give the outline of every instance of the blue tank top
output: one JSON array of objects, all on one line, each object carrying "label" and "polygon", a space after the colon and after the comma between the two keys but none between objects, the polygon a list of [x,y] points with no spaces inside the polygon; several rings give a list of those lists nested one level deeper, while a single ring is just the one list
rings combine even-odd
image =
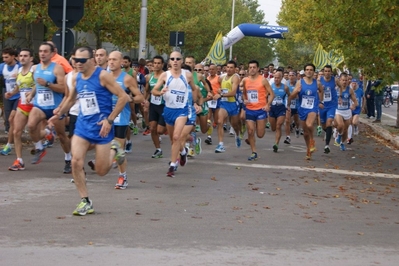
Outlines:
[{"label": "blue tank top", "polygon": [[338,93],[337,102],[338,102],[337,107],[338,110],[348,110],[350,107],[350,93],[349,86],[340,94],[338,90],[337,95]]},{"label": "blue tank top", "polygon": [[325,77],[321,77],[320,80],[321,83],[324,87],[324,100],[323,98],[324,104],[324,108],[336,108],[337,104],[337,93],[335,80],[332,76],[330,80],[330,81],[327,82],[324,78]]},{"label": "blue tank top", "polygon": [[56,83],[56,77],[54,74],[54,69],[57,64],[52,61],[46,69],[42,69],[42,64],[38,64],[34,73],[34,76],[36,88],[36,95],[33,102],[34,106],[39,107],[46,110],[51,110],[57,108],[61,102],[63,98],[63,94],[54,91],[49,88],[42,86],[37,83],[37,79],[40,78],[44,79],[47,82]]},{"label": "blue tank top", "polygon": [[[288,98],[287,96],[285,103],[288,108],[288,106],[292,109],[297,109],[299,104],[297,103],[299,103],[299,99],[298,97],[295,99],[291,100],[291,103],[287,103],[288,99]],[[295,87],[295,84],[293,85],[290,84],[290,81],[287,86],[288,86],[290,93],[292,93]]]},{"label": "blue tank top", "polygon": [[187,120],[190,120],[195,119],[196,115],[196,111],[194,106],[192,90],[191,86],[188,83],[188,97],[187,101],[188,109],[188,113]]},{"label": "blue tank top", "polygon": [[271,86],[274,93],[274,98],[272,102],[272,105],[276,106],[283,105],[285,102],[286,91],[285,90],[285,85],[281,83],[280,86],[281,87],[276,87],[275,83],[272,83]]},{"label": "blue tank top", "polygon": [[[359,87],[358,89],[354,90],[354,94],[355,93],[358,104],[358,105],[354,111],[358,111],[360,110],[362,105],[362,101],[364,94],[363,90]],[[352,100],[351,103],[352,105]]]},{"label": "blue tank top", "polygon": [[[115,118],[114,123],[115,126],[125,126],[129,124],[131,112],[130,104],[128,103],[127,102],[125,106],[119,115]],[[116,81],[127,94],[129,94],[130,90],[126,87],[124,83],[124,79],[127,74],[126,72],[121,72],[121,73],[116,80]],[[112,109],[114,109],[117,102],[118,98],[116,95],[112,95]]]},{"label": "blue tank top", "polygon": [[[86,136],[92,139],[99,139],[101,138],[99,134],[102,126],[97,124],[99,122],[108,118],[108,117],[112,111],[112,93],[106,88],[101,85],[100,80],[100,74],[102,69],[97,67],[89,79],[83,79],[80,72],[77,74],[76,81],[76,89],[80,104],[80,110],[75,128],[83,128]],[[109,133],[109,138],[114,137],[113,127],[111,127],[111,131]]]},{"label": "blue tank top", "polygon": [[305,82],[304,79],[301,79],[301,90],[299,93],[299,104],[298,111],[306,113],[307,112],[318,112],[319,99],[317,82],[314,78],[310,85]]}]

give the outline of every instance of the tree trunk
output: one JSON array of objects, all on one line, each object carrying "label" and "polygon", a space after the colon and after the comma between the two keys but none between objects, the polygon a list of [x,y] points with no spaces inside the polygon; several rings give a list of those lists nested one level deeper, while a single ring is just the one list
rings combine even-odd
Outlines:
[{"label": "tree trunk", "polygon": [[397,111],[396,124],[396,128],[399,128],[399,98],[398,96],[397,103]]}]

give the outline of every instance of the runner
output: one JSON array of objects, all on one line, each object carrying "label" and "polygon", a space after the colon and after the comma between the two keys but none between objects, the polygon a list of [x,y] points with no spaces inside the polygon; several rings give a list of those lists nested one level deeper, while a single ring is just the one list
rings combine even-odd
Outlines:
[{"label": "runner", "polygon": [[[285,129],[286,133],[286,138],[284,141],[285,144],[291,144],[291,140],[290,136],[291,130],[291,121],[293,117],[294,123],[292,127],[294,130],[295,128],[295,135],[298,139],[300,134],[299,127],[299,120],[298,111],[297,109],[299,104],[298,99],[298,98],[295,99],[290,102],[288,102],[288,97],[286,103],[286,107],[290,106],[291,111],[286,113]],[[293,91],[297,80],[295,71],[290,71],[288,77],[289,79],[288,86],[290,93],[290,95]]]},{"label": "runner", "polygon": [[353,89],[348,86],[349,84],[348,76],[344,71],[340,75],[338,88],[337,95],[337,106],[336,110],[334,123],[336,123],[336,126],[338,135],[335,141],[340,145],[340,149],[345,152],[346,148],[344,144],[347,139],[348,128],[351,122],[352,115],[352,111],[355,110],[358,105],[357,99]]},{"label": "runner", "polygon": [[[72,165],[74,181],[80,196],[81,200],[73,213],[75,215],[86,215],[94,212],[92,201],[89,199],[88,194],[83,167],[86,154],[91,145],[94,144],[96,153],[96,172],[101,176],[106,175],[110,169],[112,165],[113,158],[116,157],[118,164],[122,164],[125,160],[125,155],[118,142],[113,140],[114,136],[113,124],[114,120],[130,99],[110,74],[100,68],[96,68],[93,57],[93,50],[89,47],[81,47],[77,49],[74,60],[77,68],[79,72],[73,80],[74,87],[70,91],[69,97],[49,121],[50,125],[59,121],[59,117],[67,112],[75,102],[78,95],[80,103],[80,111],[76,125],[74,137],[72,139]],[[114,109],[112,111],[112,94],[117,95],[118,99]]]},{"label": "runner", "polygon": [[255,131],[258,138],[262,138],[265,134],[265,128],[267,113],[270,109],[271,100],[274,99],[274,94],[267,79],[259,74],[259,63],[255,60],[251,60],[248,64],[249,77],[244,78],[242,82],[243,84],[243,96],[246,112],[246,120],[248,135],[248,141],[252,152],[248,159],[250,161],[257,160],[258,156],[255,144]]},{"label": "runner", "polygon": [[21,96],[18,102],[17,110],[15,114],[15,118],[13,128],[14,128],[13,132],[8,133],[14,135],[15,150],[17,158],[14,162],[13,165],[8,168],[11,171],[25,170],[25,166],[24,162],[22,158],[22,141],[21,139],[22,133],[28,121],[28,117],[33,105],[30,103],[33,96],[31,92],[35,85],[33,77],[33,73],[35,69],[33,65],[33,51],[25,48],[20,51],[19,57],[19,61],[22,67],[19,69],[14,90],[10,92],[6,92],[5,97],[10,98],[18,93],[20,93]]},{"label": "runner", "polygon": [[[16,51],[12,48],[6,48],[2,50],[2,58],[4,63],[0,64],[0,76],[3,76],[5,83],[5,93],[13,91],[16,85],[16,79],[18,75],[18,71],[20,66],[15,58],[17,55]],[[7,143],[3,148],[0,153],[3,155],[9,155],[11,151],[12,145],[14,143],[13,124],[14,119],[18,102],[20,95],[18,91],[17,93],[8,98],[4,97],[3,98],[5,126],[5,133],[8,134],[8,139]],[[5,94],[2,95],[5,96]]]},{"label": "runner", "polygon": [[101,48],[95,51],[95,61],[97,65],[98,66],[103,69],[106,70],[107,70],[108,53],[105,49]]},{"label": "runner", "polygon": [[[209,114],[208,118],[207,123],[211,125],[212,123],[212,116],[213,118],[213,127],[209,126],[207,134],[208,135],[205,141],[206,144],[211,145],[212,145],[212,137],[211,137],[213,130],[214,127],[216,127],[217,118],[217,114],[216,109],[219,107],[220,103],[218,100],[213,99],[208,102]],[[215,64],[211,63],[209,67],[209,75],[207,78],[211,85],[212,89],[212,94],[213,96],[219,93],[220,85],[219,81],[219,77],[217,74],[217,67]]]},{"label": "runner", "polygon": [[[315,79],[313,79],[313,75],[315,71],[315,66],[312,64],[306,64],[304,67],[304,71],[305,75],[302,79],[298,80],[295,88],[288,98],[288,103],[295,99],[299,95],[299,104],[298,113],[302,124],[302,128],[304,132],[304,137],[307,148],[307,153],[305,158],[310,161],[312,153],[316,150],[315,143],[313,138],[314,134],[314,122],[319,109],[319,100],[322,104],[323,100],[323,88],[321,84]],[[291,112],[290,106],[288,106],[287,111]]]},{"label": "runner", "polygon": [[[170,165],[167,174],[170,177],[174,177],[175,168],[180,149],[182,131],[187,121],[188,111],[188,94],[189,90],[188,85],[195,89],[193,81],[192,74],[188,71],[182,69],[182,56],[180,52],[175,51],[171,53],[170,58],[171,69],[161,74],[156,84],[152,90],[152,94],[155,96],[163,96],[165,102],[164,113],[163,113],[168,133],[172,144]],[[186,162],[187,154],[184,148],[180,155],[180,165],[184,166]],[[195,92],[194,94],[193,92],[194,102],[197,101]],[[165,84],[164,88],[161,91],[160,88]]]},{"label": "runner", "polygon": [[[352,131],[354,135],[358,135],[359,133],[359,127],[358,129],[359,122],[359,118],[362,107],[362,105],[363,101],[362,101],[364,94],[363,90],[359,87],[358,82],[356,79],[352,79],[351,83],[351,87],[354,92],[355,93],[358,104],[355,110],[352,111],[352,119],[351,126],[349,127],[353,127],[351,131]],[[353,142],[352,133],[348,138],[348,144],[350,144]],[[352,101],[351,104],[353,104]]]}]

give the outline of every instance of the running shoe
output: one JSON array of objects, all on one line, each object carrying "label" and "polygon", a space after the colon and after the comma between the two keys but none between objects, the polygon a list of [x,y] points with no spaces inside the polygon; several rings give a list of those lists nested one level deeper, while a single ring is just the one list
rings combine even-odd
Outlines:
[{"label": "running shoe", "polygon": [[341,151],[345,151],[346,149],[345,145],[343,144],[345,143],[341,143],[340,146]]},{"label": "running shoe", "polygon": [[25,170],[25,167],[23,163],[22,163],[17,159],[16,159],[13,164],[13,165],[8,168],[11,171]]},{"label": "running shoe", "polygon": [[143,136],[144,134],[146,136],[151,134],[151,132],[149,128],[145,128],[147,129],[143,132]]},{"label": "running shoe", "polygon": [[135,125],[131,119],[129,122],[129,126],[132,131],[134,130]]},{"label": "running shoe", "polygon": [[168,170],[167,175],[169,177],[175,177],[175,167],[174,166],[170,166]]},{"label": "running shoe", "polygon": [[302,128],[300,131],[300,135],[304,135],[304,130]]},{"label": "running shoe", "polygon": [[200,126],[198,125],[195,126],[195,131],[198,132],[200,132]]},{"label": "running shoe", "polygon": [[69,160],[65,160],[65,164],[63,172],[65,174],[70,174],[72,172],[71,161]]},{"label": "running shoe", "polygon": [[195,152],[193,148],[189,148],[187,154],[187,156],[191,158],[195,157]]},{"label": "running shoe", "polygon": [[137,126],[134,126],[132,130],[133,131],[133,135],[138,135],[139,130]]},{"label": "running shoe", "polygon": [[353,141],[354,143],[353,138],[351,138],[347,140],[347,144],[349,145],[353,143]]},{"label": "running shoe", "polygon": [[205,143],[209,145],[212,145],[212,139],[209,135],[205,140]]},{"label": "running shoe", "polygon": [[270,123],[268,121],[266,124],[266,128],[269,129],[270,127]]},{"label": "running shoe", "polygon": [[127,177],[123,175],[120,175],[118,179],[118,181],[115,186],[115,189],[122,189],[122,190],[127,188],[128,184],[127,179]]},{"label": "running shoe", "polygon": [[354,126],[354,135],[358,135],[359,134],[359,130],[358,126]]},{"label": "running shoe", "polygon": [[162,158],[163,156],[162,150],[158,149],[156,149],[156,150],[152,156],[152,158]]},{"label": "running shoe", "polygon": [[119,166],[120,165],[125,161],[125,153],[123,149],[121,148],[120,143],[116,140],[112,140],[111,145],[111,149],[115,150],[115,156],[114,158]]},{"label": "running shoe", "polygon": [[220,144],[216,147],[215,152],[216,153],[224,153],[226,151],[224,146]]},{"label": "running shoe", "polygon": [[315,150],[316,151],[315,141],[316,140],[312,139],[310,141],[310,151],[312,154]]},{"label": "running shoe", "polygon": [[337,138],[334,140],[339,144],[341,144],[342,135],[340,134],[338,134]]},{"label": "running shoe", "polygon": [[299,138],[300,134],[300,130],[296,128],[295,130],[295,134],[296,138]]},{"label": "running shoe", "polygon": [[227,125],[225,124],[223,124],[223,130],[226,131],[227,131]]},{"label": "running shoe", "polygon": [[324,149],[324,153],[327,154],[331,153],[330,152],[330,148],[327,144]]},{"label": "running shoe", "polygon": [[229,134],[230,136],[234,136],[235,134],[234,128],[232,127],[230,127]]},{"label": "running shoe", "polygon": [[50,133],[45,136],[47,137],[45,137],[48,142],[48,145],[47,146],[51,147],[53,145],[54,141],[55,137],[54,139],[54,135],[50,130]]},{"label": "running shoe", "polygon": [[201,142],[202,142],[200,137],[197,137],[195,145],[195,153],[198,155],[202,153],[202,151]]},{"label": "running shoe", "polygon": [[95,160],[91,160],[88,162],[88,166],[92,169],[90,170],[95,171]]},{"label": "running shoe", "polygon": [[321,126],[317,126],[317,136],[321,136],[322,131],[322,127]]},{"label": "running shoe", "polygon": [[35,152],[34,156],[31,162],[33,164],[39,164],[44,156],[46,155],[46,150],[43,148],[42,150],[36,149]]},{"label": "running shoe", "polygon": [[5,156],[10,154],[11,152],[11,147],[10,147],[6,145],[7,146],[4,146],[0,153],[3,155],[5,155]]},{"label": "running shoe", "polygon": [[311,154],[310,149],[307,149],[307,153],[305,159],[307,160],[311,160],[312,152]]},{"label": "running shoe", "polygon": [[289,136],[288,135],[284,141],[285,144],[290,144],[291,140]]},{"label": "running shoe", "polygon": [[184,148],[186,152],[185,151],[185,155],[180,154],[180,164],[181,166],[185,166],[186,165],[188,160],[187,161],[188,149],[186,147]]},{"label": "running shoe", "polygon": [[132,142],[127,142],[125,146],[125,153],[131,153],[132,151]]},{"label": "running shoe", "polygon": [[278,151],[278,146],[279,145],[275,144],[273,146],[273,152],[277,153]]},{"label": "running shoe", "polygon": [[53,146],[49,144],[51,143],[46,139],[46,140],[43,141],[42,144],[44,148],[50,148]]},{"label": "running shoe", "polygon": [[241,138],[238,136],[236,136],[235,139],[235,143],[237,148],[240,148],[241,146]]},{"label": "running shoe", "polygon": [[256,152],[252,152],[251,156],[249,157],[248,158],[249,161],[254,161],[258,159],[257,153]]},{"label": "running shoe", "polygon": [[77,205],[77,207],[73,213],[73,215],[76,215],[83,216],[87,214],[90,214],[94,213],[93,205],[91,200],[90,199],[88,203],[85,198],[82,198],[81,202]]}]

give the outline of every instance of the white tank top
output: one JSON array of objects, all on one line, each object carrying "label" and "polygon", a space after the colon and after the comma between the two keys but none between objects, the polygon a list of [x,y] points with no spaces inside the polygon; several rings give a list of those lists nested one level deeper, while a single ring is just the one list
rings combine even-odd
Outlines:
[{"label": "white tank top", "polygon": [[[73,115],[78,116],[80,111],[80,104],[78,98],[78,96],[75,103],[71,108],[70,107],[69,114]],[[73,86],[72,82],[74,71],[72,71],[67,74],[67,86],[70,91]]]},{"label": "white tank top", "polygon": [[170,71],[165,72],[167,76],[166,79],[166,86],[168,87],[168,91],[164,94],[165,106],[169,108],[175,109],[179,109],[183,108],[187,106],[188,94],[188,84],[186,76],[186,70],[182,69],[181,72],[180,77],[176,78],[173,77]]}]

